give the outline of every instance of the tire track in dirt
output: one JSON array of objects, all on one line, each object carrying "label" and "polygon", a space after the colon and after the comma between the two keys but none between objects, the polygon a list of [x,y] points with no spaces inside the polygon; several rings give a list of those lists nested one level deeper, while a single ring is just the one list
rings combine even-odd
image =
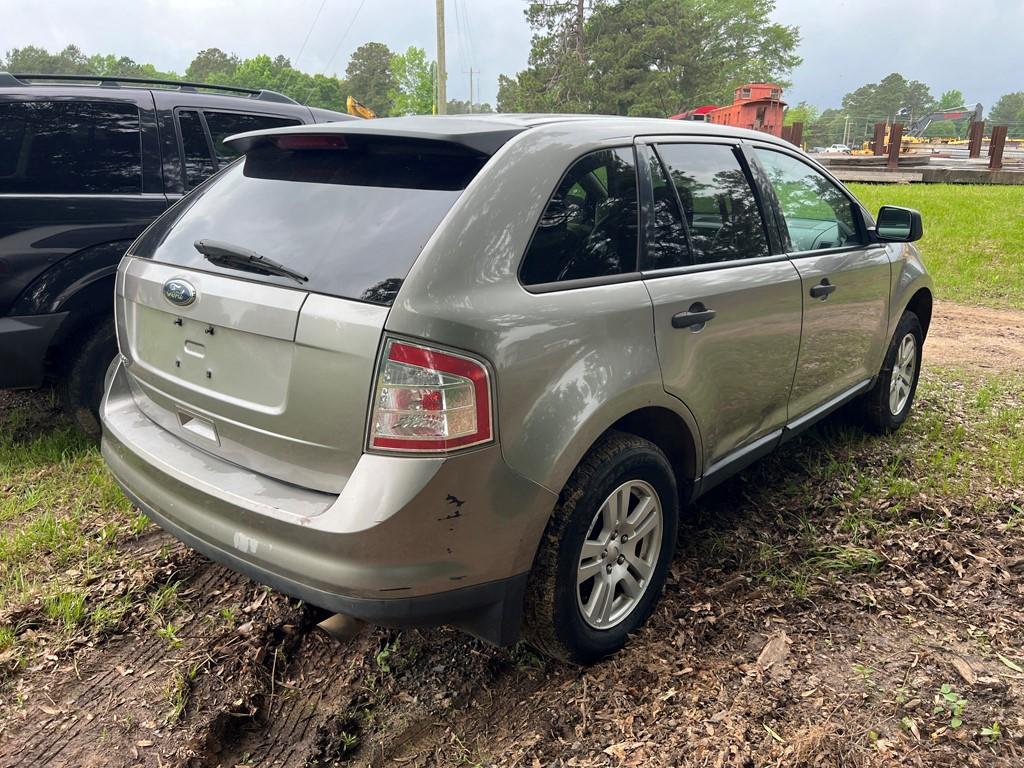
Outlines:
[{"label": "tire track in dirt", "polygon": [[[204,741],[213,721],[226,712],[246,706],[247,690],[253,688],[253,674],[259,675],[259,656],[274,643],[274,632],[298,613],[284,598],[270,597],[244,577],[193,554],[179,589],[180,605],[175,617],[184,624],[177,634],[177,647],[156,633],[156,627],[146,621],[124,633],[82,651],[39,681],[23,718],[8,723],[0,742],[0,766],[15,768],[181,764]],[[185,718],[179,726],[167,727],[164,721],[171,706],[167,687],[175,674],[195,663],[203,668],[191,683]],[[253,594],[263,594],[263,604],[241,628],[228,630],[211,621],[222,603]]]}]

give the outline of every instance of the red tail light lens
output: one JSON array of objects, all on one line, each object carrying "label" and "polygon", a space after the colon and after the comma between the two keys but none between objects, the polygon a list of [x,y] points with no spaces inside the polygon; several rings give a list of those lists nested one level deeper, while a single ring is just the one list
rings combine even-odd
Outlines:
[{"label": "red tail light lens", "polygon": [[486,367],[475,360],[424,346],[391,340],[387,344],[378,377],[371,417],[370,448],[411,452],[437,452],[486,443],[492,439],[490,380]]}]

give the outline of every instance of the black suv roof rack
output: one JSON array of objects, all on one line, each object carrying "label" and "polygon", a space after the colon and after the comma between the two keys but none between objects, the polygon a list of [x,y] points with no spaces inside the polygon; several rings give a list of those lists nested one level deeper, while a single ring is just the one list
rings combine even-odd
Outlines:
[{"label": "black suv roof rack", "polygon": [[255,89],[215,84],[123,76],[115,76],[64,74],[12,74],[0,71],[0,87],[24,86],[30,85],[32,81],[50,81],[89,84],[94,83],[104,87],[119,87],[122,83],[134,85],[151,86],[170,86],[183,91],[196,91],[200,89],[221,91],[233,95],[242,95],[264,101],[297,104],[296,100],[277,92],[264,89]]}]

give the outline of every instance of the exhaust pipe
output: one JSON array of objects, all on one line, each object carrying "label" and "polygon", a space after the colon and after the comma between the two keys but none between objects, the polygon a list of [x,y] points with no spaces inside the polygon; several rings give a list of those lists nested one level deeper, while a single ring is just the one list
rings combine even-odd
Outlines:
[{"label": "exhaust pipe", "polygon": [[317,624],[318,628],[340,643],[345,643],[355,637],[367,626],[366,622],[346,614],[336,613]]}]

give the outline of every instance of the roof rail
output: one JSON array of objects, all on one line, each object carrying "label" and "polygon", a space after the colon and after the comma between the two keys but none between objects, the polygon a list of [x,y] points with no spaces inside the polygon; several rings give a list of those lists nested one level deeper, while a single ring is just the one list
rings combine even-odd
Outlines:
[{"label": "roof rail", "polygon": [[140,77],[66,74],[12,74],[0,71],[0,87],[25,86],[34,81],[50,81],[89,84],[97,84],[104,87],[119,87],[122,83],[134,85],[151,86],[171,86],[184,91],[196,91],[200,89],[222,91],[234,95],[242,95],[264,101],[298,104],[294,99],[274,91],[263,89],[254,89],[235,86]]}]

